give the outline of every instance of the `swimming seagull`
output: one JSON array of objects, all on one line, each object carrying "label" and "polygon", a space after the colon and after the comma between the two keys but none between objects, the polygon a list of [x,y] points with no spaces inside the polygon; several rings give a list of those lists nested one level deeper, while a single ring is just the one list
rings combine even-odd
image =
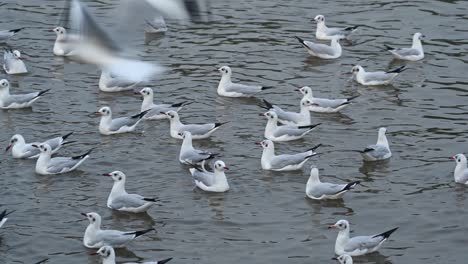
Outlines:
[{"label": "swimming seagull", "polygon": [[[10,140],[10,144],[6,148],[6,152],[12,149],[12,156],[15,158],[37,158],[40,154],[40,149],[33,147],[33,145],[39,145],[42,143],[38,142],[26,143],[24,137],[19,134],[14,134]],[[51,154],[53,154],[59,150],[63,146],[67,144],[74,143],[74,141],[65,141],[73,132],[71,132],[65,135],[53,138],[43,142],[43,144],[48,144],[51,148]]]},{"label": "swimming seagull", "polygon": [[351,71],[357,82],[363,85],[386,85],[390,83],[397,76],[403,71],[406,70],[405,66],[402,66],[396,69],[384,72],[385,71],[366,72],[362,66],[356,64]]},{"label": "swimming seagull", "polygon": [[52,30],[56,35],[56,39],[54,43],[53,50],[53,54],[57,56],[70,56],[74,54],[75,46],[72,44],[79,41],[79,35],[73,34],[69,34],[65,28],[58,26],[60,27],[56,27]]},{"label": "swimming seagull", "polygon": [[362,156],[365,161],[375,161],[384,160],[389,158],[392,156],[387,139],[385,134],[387,130],[386,128],[382,127],[380,127],[378,133],[378,137],[377,142],[376,144],[367,146],[364,150],[360,152]]},{"label": "swimming seagull", "polygon": [[[98,255],[102,257],[102,264],[116,264],[115,259],[115,252],[112,246],[104,246],[100,248],[99,249],[96,253],[92,253],[91,255]],[[163,264],[168,262],[173,259],[172,258],[169,258],[161,260],[146,262],[142,262],[139,264]],[[122,264],[137,264],[139,263],[131,262],[126,262]]]},{"label": "swimming seagull", "polygon": [[336,260],[341,264],[353,264],[353,260],[351,256],[346,254],[345,254],[343,255],[331,259]]},{"label": "swimming seagull", "polygon": [[136,213],[146,212],[149,208],[158,201],[154,198],[147,198],[137,194],[128,194],[125,189],[126,176],[123,172],[119,171],[112,171],[114,172],[102,174],[103,176],[107,176],[112,178],[114,182],[113,186],[108,198],[107,203],[107,207],[115,210]]},{"label": "swimming seagull", "polygon": [[15,109],[26,108],[31,107],[31,105],[46,93],[51,89],[43,90],[43,91],[24,94],[10,94],[9,90],[10,86],[9,82],[5,78],[0,81],[0,108],[5,109]]},{"label": "swimming seagull", "polygon": [[193,177],[195,183],[197,187],[205,191],[210,192],[225,192],[229,190],[229,185],[225,173],[225,171],[229,169],[223,161],[219,160],[214,163],[213,172],[207,171],[204,167],[200,167],[194,164],[191,165],[194,167],[189,169]]},{"label": "swimming seagull", "polygon": [[28,71],[24,63],[21,59],[21,55],[20,51],[17,50],[5,49],[4,54],[4,61],[3,68],[7,74],[18,74],[27,73]]},{"label": "swimming seagull", "polygon": [[326,45],[327,44],[315,43],[310,41],[306,41],[301,38],[296,36],[298,40],[304,47],[311,56],[314,56],[323,59],[334,59],[339,58],[342,54],[342,49],[340,44],[339,43],[339,38],[337,37],[331,39],[331,43],[330,46]]},{"label": "swimming seagull", "polygon": [[24,28],[17,28],[19,29],[5,30],[1,30],[0,33],[0,43],[3,43],[10,39],[13,36]]},{"label": "swimming seagull", "polygon": [[172,138],[182,139],[181,133],[185,131],[189,131],[192,135],[192,139],[203,139],[207,138],[215,131],[221,126],[228,122],[218,123],[196,124],[188,124],[186,125],[181,123],[178,113],[175,111],[169,111],[167,112],[161,112],[167,115],[170,121],[170,134]]},{"label": "swimming seagull", "polygon": [[267,112],[259,115],[264,116],[268,119],[264,134],[265,138],[269,139],[273,141],[288,141],[300,139],[310,132],[317,126],[321,125],[321,123],[305,126],[288,126],[286,125],[282,126],[278,126],[278,115],[272,111]]},{"label": "swimming seagull", "polygon": [[85,247],[90,248],[99,248],[103,246],[124,247],[128,243],[136,238],[156,229],[150,228],[145,230],[137,231],[130,231],[106,230],[101,230],[101,217],[98,213],[92,212],[90,213],[81,213],[81,215],[85,216],[90,222],[86,229],[83,239],[83,243]]},{"label": "swimming seagull", "polygon": [[456,166],[454,172],[454,176],[455,182],[460,183],[467,185],[468,185],[468,176],[467,159],[465,155],[463,154],[457,154],[454,156],[450,157],[451,160],[455,160],[456,162]]},{"label": "swimming seagull", "polygon": [[112,119],[112,112],[110,108],[106,106],[99,109],[96,113],[102,117],[99,124],[99,132],[103,135],[109,135],[121,133],[133,132],[142,119],[150,110],[143,111],[137,114],[127,117],[121,117]]},{"label": "swimming seagull", "polygon": [[316,200],[339,199],[348,191],[361,182],[356,181],[345,184],[335,184],[331,183],[321,182],[319,178],[319,172],[317,168],[313,167],[311,169],[310,176],[307,182],[306,187],[306,195],[310,198]]},{"label": "swimming seagull", "polygon": [[257,86],[249,85],[245,85],[231,82],[232,69],[228,66],[224,66],[218,69],[218,71],[221,72],[222,76],[217,89],[218,95],[228,97],[250,97],[255,95],[267,89],[274,88],[272,87]]},{"label": "swimming seagull", "polygon": [[422,38],[424,38],[424,35],[418,32],[413,35],[413,39],[412,46],[411,48],[394,48],[390,46],[386,45],[385,46],[389,52],[393,54],[396,59],[412,61],[416,61],[420,60],[424,58],[424,53],[421,41]]},{"label": "swimming seagull", "polygon": [[1,214],[0,212],[0,228],[6,223],[8,219],[7,216],[12,213],[15,211],[13,211],[7,212],[6,208]]},{"label": "swimming seagull", "polygon": [[143,101],[141,107],[141,111],[151,110],[145,115],[144,119],[153,120],[157,120],[168,119],[167,115],[160,113],[163,112],[174,111],[178,112],[186,105],[190,104],[190,102],[184,102],[172,104],[154,104],[154,94],[153,89],[149,88],[150,87],[146,87],[137,92],[134,93],[143,96]]},{"label": "swimming seagull", "polygon": [[43,175],[58,174],[70,172],[74,170],[82,164],[89,156],[93,149],[91,149],[85,153],[81,155],[72,157],[57,157],[51,158],[52,150],[50,146],[45,143],[38,145],[32,145],[33,147],[38,148],[41,152],[37,160],[35,169],[36,173]]},{"label": "swimming seagull", "polygon": [[130,90],[134,88],[138,83],[138,82],[133,81],[129,81],[116,75],[111,73],[104,70],[102,70],[98,85],[100,90],[104,92],[117,92]]},{"label": "swimming seagull", "polygon": [[275,112],[278,116],[278,121],[283,124],[287,125],[300,126],[306,126],[311,124],[311,118],[309,108],[316,105],[307,98],[303,98],[300,102],[300,113],[294,112],[286,111],[276,105],[271,104],[271,103],[264,99],[263,102],[265,106],[260,105],[260,107],[267,109],[267,110]]},{"label": "swimming seagull", "polygon": [[281,171],[287,171],[300,170],[309,159],[318,154],[314,151],[321,146],[321,143],[311,148],[304,152],[295,154],[289,154],[275,155],[275,147],[273,141],[269,140],[264,140],[260,142],[256,142],[256,144],[262,146],[263,150],[261,159],[261,163],[262,169],[266,170]]},{"label": "swimming seagull", "polygon": [[313,93],[311,87],[305,86],[296,90],[300,91],[303,95],[303,98],[309,99],[312,103],[312,105],[308,107],[308,110],[314,112],[328,113],[332,113],[339,112],[350,104],[352,100],[359,96],[355,96],[344,99],[330,99],[313,97]]},{"label": "swimming seagull", "polygon": [[317,22],[316,37],[317,39],[324,40],[331,40],[336,37],[341,38],[348,38],[350,34],[354,32],[358,27],[359,26],[351,26],[344,28],[328,28],[325,24],[325,17],[322,15],[318,15],[313,19]]},{"label": "swimming seagull", "polygon": [[339,230],[335,245],[335,255],[342,255],[346,254],[352,256],[359,256],[374,252],[378,250],[382,246],[383,242],[387,241],[391,234],[399,228],[397,227],[395,228],[377,235],[365,236],[357,236],[350,239],[350,229],[349,222],[345,220],[340,220],[335,224],[328,227],[331,228],[335,228]]},{"label": "swimming seagull", "polygon": [[181,133],[179,133],[183,140],[180,150],[179,156],[179,160],[181,163],[188,164],[195,164],[200,163],[205,160],[213,158],[219,155],[219,154],[197,149],[194,148],[192,144],[192,136],[190,132],[188,131],[184,131]]}]

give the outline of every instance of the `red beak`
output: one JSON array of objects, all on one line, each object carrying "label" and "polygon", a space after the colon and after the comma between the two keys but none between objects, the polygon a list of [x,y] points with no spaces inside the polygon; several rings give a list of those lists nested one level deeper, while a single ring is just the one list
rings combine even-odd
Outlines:
[{"label": "red beak", "polygon": [[229,170],[229,168],[228,167],[224,167],[224,170]]},{"label": "red beak", "polygon": [[166,112],[162,112],[161,110],[160,114],[162,114],[166,115]]},{"label": "red beak", "polygon": [[256,145],[262,145],[262,142],[255,142]]},{"label": "red beak", "polygon": [[101,175],[103,176],[111,176],[111,173],[105,173],[103,174]]},{"label": "red beak", "polygon": [[92,252],[90,253],[89,254],[89,255],[94,256],[98,255],[98,253],[96,252]]},{"label": "red beak", "polygon": [[336,228],[336,226],[334,225],[330,225],[329,224],[328,229]]},{"label": "red beak", "polygon": [[35,144],[31,145],[32,147],[39,148],[39,146]]},{"label": "red beak", "polygon": [[452,156],[448,158],[451,160],[455,160],[455,158],[456,157]]},{"label": "red beak", "polygon": [[13,145],[8,145],[5,150],[5,152],[8,152],[9,150],[12,146]]},{"label": "red beak", "polygon": [[264,116],[266,114],[262,113],[260,114],[258,115],[260,116]]}]

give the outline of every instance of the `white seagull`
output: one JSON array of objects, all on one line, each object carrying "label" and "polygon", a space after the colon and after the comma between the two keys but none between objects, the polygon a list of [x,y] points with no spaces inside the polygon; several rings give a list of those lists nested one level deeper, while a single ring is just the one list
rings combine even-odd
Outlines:
[{"label": "white seagull", "polygon": [[298,40],[304,47],[311,56],[314,56],[323,59],[334,59],[339,58],[342,54],[342,49],[340,44],[339,43],[339,38],[333,38],[332,37],[330,46],[326,45],[327,44],[315,43],[310,41],[306,41],[301,38],[296,36]]},{"label": "white seagull", "polygon": [[[39,149],[32,145],[40,145],[41,142],[26,143],[24,138],[21,134],[16,134],[11,137],[9,145],[6,148],[6,152],[11,149],[13,157],[22,159],[27,158],[35,158],[39,157],[40,153]],[[67,144],[74,143],[74,141],[65,141],[73,132],[72,132],[62,136],[56,137],[43,142],[42,144],[47,144],[52,148],[51,154],[53,154],[59,150],[63,146]]]},{"label": "white seagull", "polygon": [[15,211],[7,212],[6,208],[1,214],[0,212],[0,228],[6,223],[8,219],[7,216]]},{"label": "white seagull", "polygon": [[216,157],[219,154],[197,149],[194,148],[192,144],[192,136],[190,132],[188,131],[184,131],[179,135],[182,137],[183,141],[180,150],[179,156],[179,160],[181,163],[188,164],[194,164],[201,163],[202,161]]},{"label": "white seagull", "polygon": [[154,104],[154,93],[152,88],[146,87],[135,93],[142,96],[143,100],[141,107],[141,111],[150,110],[147,115],[145,115],[144,119],[153,120],[157,120],[168,119],[167,115],[160,113],[163,112],[174,111],[179,112],[184,106],[189,104],[191,102],[184,102],[173,104]]},{"label": "white seagull", "polygon": [[317,39],[324,40],[331,40],[334,38],[346,38],[358,28],[358,26],[351,26],[343,28],[330,28],[325,25],[325,17],[322,15],[318,15],[313,19],[317,22],[316,37]]},{"label": "white seagull", "polygon": [[393,55],[396,59],[412,61],[416,61],[420,60],[424,58],[424,53],[421,41],[422,38],[424,38],[424,35],[418,32],[413,35],[413,39],[412,46],[411,48],[394,48],[390,46],[386,45],[385,46],[389,52],[393,54]]},{"label": "white seagull", "polygon": [[[102,260],[102,264],[116,264],[115,259],[115,252],[112,246],[104,246],[100,248],[99,249],[96,253],[92,254],[93,255],[97,255],[101,256]],[[164,259],[156,261],[144,262],[140,262],[140,264],[163,264],[168,262],[173,259],[171,258],[166,258],[168,259]],[[133,262],[126,262],[122,264],[137,264],[139,263]]]},{"label": "white seagull", "polygon": [[355,96],[344,99],[334,99],[318,98],[313,96],[312,88],[305,86],[297,90],[303,94],[303,98],[309,99],[312,103],[312,105],[308,107],[309,111],[315,112],[328,113],[335,113],[340,111],[349,105],[353,99],[357,98],[359,96]]},{"label": "white seagull", "polygon": [[259,93],[264,90],[269,89],[274,87],[255,86],[251,85],[245,85],[231,82],[232,69],[228,66],[224,66],[218,69],[218,71],[221,72],[222,76],[217,89],[218,95],[228,97],[250,97],[255,95]]},{"label": "white seagull", "polygon": [[0,43],[4,43],[5,42],[10,38],[23,29],[25,28],[17,28],[19,29],[5,30],[1,30],[0,33]]},{"label": "white seagull", "polygon": [[278,126],[278,115],[272,111],[267,112],[259,115],[267,117],[267,121],[268,119],[264,134],[265,138],[269,139],[273,141],[288,141],[300,139],[310,132],[316,127],[320,125],[321,123],[305,126],[290,126],[286,125],[282,126]]},{"label": "white seagull", "polygon": [[273,141],[269,140],[264,140],[260,142],[256,142],[256,144],[262,146],[263,150],[261,159],[261,163],[262,169],[266,170],[281,171],[289,171],[298,170],[302,169],[304,165],[309,159],[318,154],[314,151],[322,145],[319,144],[311,148],[304,152],[295,154],[289,154],[275,155],[275,147]]},{"label": "white seagull", "polygon": [[167,115],[170,121],[170,134],[172,138],[182,139],[181,133],[185,131],[189,131],[192,135],[192,139],[203,139],[207,138],[222,125],[228,122],[218,123],[196,124],[188,124],[186,125],[181,123],[178,113],[175,111],[169,111],[167,112],[161,112]]},{"label": "white seagull", "polygon": [[53,51],[54,55],[59,56],[70,56],[75,54],[74,51],[74,47],[73,43],[78,41],[79,37],[78,35],[72,34],[68,34],[66,29],[63,27],[55,27],[52,31],[56,33],[56,39],[53,47]]},{"label": "white seagull", "polygon": [[191,164],[195,167],[189,169],[195,183],[197,187],[207,192],[225,192],[229,190],[229,185],[225,174],[225,170],[228,170],[224,162],[219,160],[214,163],[213,173],[208,171],[204,167],[200,167],[194,164]]},{"label": "white seagull", "polygon": [[5,109],[15,109],[26,108],[31,107],[31,105],[46,93],[51,89],[43,90],[43,91],[24,94],[10,94],[9,90],[10,86],[9,82],[5,78],[0,81],[0,108]]},{"label": "white seagull", "polygon": [[311,117],[309,107],[317,106],[311,100],[307,98],[303,98],[300,102],[300,113],[294,112],[286,111],[276,105],[271,104],[271,103],[264,99],[263,102],[266,106],[258,105],[261,107],[274,112],[278,115],[278,121],[283,124],[287,125],[300,126],[304,126],[311,125]]},{"label": "white seagull", "polygon": [[356,64],[351,71],[357,82],[363,85],[386,85],[392,82],[394,78],[398,76],[402,71],[406,70],[405,65],[393,70],[387,71],[366,72],[362,66]]},{"label": "white seagull", "polygon": [[112,178],[114,182],[112,189],[108,197],[107,203],[107,207],[115,210],[136,213],[146,212],[149,208],[158,201],[154,198],[146,198],[140,195],[136,194],[128,194],[125,189],[126,176],[123,172],[119,171],[112,171],[114,172],[102,174],[103,176],[107,176]]},{"label": "white seagull", "polygon": [[21,55],[20,51],[17,50],[5,49],[4,54],[4,61],[3,68],[7,74],[20,74],[27,73],[28,71],[24,63],[21,59]]},{"label": "white seagull", "polygon": [[96,113],[102,117],[99,124],[99,132],[103,135],[109,135],[121,133],[131,132],[135,130],[136,126],[140,123],[142,119],[150,110],[147,110],[131,116],[127,117],[121,117],[112,119],[112,112],[110,108],[106,106],[99,109]]},{"label": "white seagull", "polygon": [[335,224],[328,227],[340,229],[336,240],[335,247],[335,255],[342,255],[346,254],[352,256],[359,256],[374,252],[378,250],[382,246],[383,242],[387,241],[391,234],[399,228],[397,227],[383,233],[369,236],[357,236],[350,239],[350,227],[348,221],[344,220],[340,220]]},{"label": "white seagull", "polygon": [[339,257],[333,258],[332,259],[336,260],[341,264],[353,264],[353,260],[351,256],[346,254],[340,256]]},{"label": "white seagull", "polygon": [[336,199],[340,199],[345,193],[355,186],[361,182],[357,181],[344,184],[337,184],[321,182],[319,178],[319,169],[312,167],[311,169],[310,176],[307,182],[306,187],[306,195],[310,198],[316,200]]},{"label": "white seagull", "polygon": [[382,127],[380,127],[378,132],[378,136],[377,143],[372,145],[367,146],[363,151],[359,151],[361,154],[364,160],[369,161],[375,161],[384,160],[389,158],[393,155],[392,154],[390,150],[388,141],[385,134],[387,130],[386,128]]},{"label": "white seagull", "polygon": [[456,166],[454,172],[454,176],[455,182],[463,184],[468,185],[468,176],[467,159],[465,155],[463,154],[457,154],[454,156],[450,157],[450,159],[456,161]]},{"label": "white seagull", "polygon": [[100,90],[104,92],[116,92],[132,90],[138,83],[138,82],[133,81],[129,81],[116,75],[111,73],[104,70],[102,70],[98,85]]},{"label": "white seagull", "polygon": [[83,241],[84,246],[88,248],[99,248],[103,246],[124,247],[128,243],[136,238],[149,232],[155,230],[154,228],[138,231],[130,231],[106,230],[101,230],[101,217],[98,213],[93,212],[89,213],[80,213],[88,219],[90,223],[89,223],[84,234]]},{"label": "white seagull", "polygon": [[47,144],[43,143],[39,145],[31,145],[34,147],[38,148],[41,152],[37,160],[35,169],[36,173],[43,175],[58,174],[70,172],[74,170],[84,162],[89,156],[93,149],[91,149],[85,153],[81,155],[72,157],[51,157],[52,153],[52,148]]}]

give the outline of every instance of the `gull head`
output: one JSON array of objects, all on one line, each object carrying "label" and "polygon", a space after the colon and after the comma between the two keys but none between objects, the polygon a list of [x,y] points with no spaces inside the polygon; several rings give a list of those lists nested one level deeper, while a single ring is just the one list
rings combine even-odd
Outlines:
[{"label": "gull head", "polygon": [[302,87],[298,89],[296,89],[300,92],[302,93],[300,94],[307,95],[312,95],[312,89],[310,87],[306,86]]},{"label": "gull head", "polygon": [[218,171],[222,171],[229,170],[229,169],[225,164],[223,161],[219,160],[214,163],[214,170]]},{"label": "gull head", "polygon": [[119,171],[114,171],[110,173],[106,173],[102,175],[104,176],[107,176],[112,178],[114,181],[115,182],[125,182],[126,178],[126,176],[123,172]]},{"label": "gull head", "polygon": [[464,163],[468,162],[467,161],[467,159],[465,155],[463,154],[457,154],[451,157],[450,158],[450,159],[455,161],[457,164],[465,162]]},{"label": "gull head", "polygon": [[226,75],[231,75],[232,73],[231,68],[228,66],[224,66],[218,69],[218,70],[223,76]]},{"label": "gull head", "polygon": [[90,224],[99,223],[100,225],[101,220],[101,216],[97,213],[93,212],[89,213],[81,213],[81,215],[82,215],[88,219],[90,223]]},{"label": "gull head", "polygon": [[378,131],[379,135],[385,135],[387,130],[385,127],[381,127],[380,129],[379,127],[379,133]]},{"label": "gull head", "polygon": [[16,50],[15,50],[11,53],[13,53],[14,57],[18,59],[21,58],[21,54],[20,51]]},{"label": "gull head", "polygon": [[175,111],[169,111],[167,112],[162,112],[162,114],[165,114],[170,120],[177,119],[178,119],[178,113]]},{"label": "gull head", "polygon": [[418,32],[414,34],[413,39],[414,39],[417,40],[415,39],[421,40],[426,37],[422,34],[423,33]]},{"label": "gull head", "polygon": [[0,89],[3,88],[9,88],[9,81],[5,79],[1,79],[3,80],[0,80]]},{"label": "gull head", "polygon": [[151,88],[147,87],[143,88],[143,89],[139,91],[139,95],[140,94],[144,97],[153,96],[153,90]]},{"label": "gull head", "polygon": [[183,139],[188,138],[190,137],[191,139],[191,132],[187,131],[182,131],[184,132],[179,132],[178,135]]},{"label": "gull head", "polygon": [[259,142],[256,142],[256,144],[261,146],[263,146],[261,147],[265,149],[274,147],[274,143],[270,140],[267,139]]},{"label": "gull head", "polygon": [[322,15],[318,15],[313,19],[318,23],[325,22],[325,17]]},{"label": "gull head", "polygon": [[14,134],[10,140],[9,144],[6,149],[5,151],[7,152],[11,148],[16,144],[19,142],[25,143],[23,142],[25,142],[24,138],[20,135],[19,134],[15,134],[15,136]]},{"label": "gull head", "polygon": [[266,112],[262,114],[259,114],[265,116],[267,119],[272,120],[276,120],[278,117],[276,113],[272,111],[267,111],[269,112]]},{"label": "gull head", "polygon": [[301,105],[305,107],[312,106],[318,106],[318,104],[313,102],[310,99],[304,98],[301,101]]},{"label": "gull head", "polygon": [[364,71],[363,70],[362,66],[358,65],[356,65],[352,67],[351,72],[354,76],[355,75],[359,73],[360,71]]},{"label": "gull head", "polygon": [[110,246],[102,246],[96,253],[96,255],[98,255],[102,257],[103,259],[107,259],[111,257],[115,257],[115,253],[114,249]]},{"label": "gull head", "polygon": [[110,116],[112,112],[111,111],[110,107],[105,106],[107,107],[103,107],[99,109],[96,113],[97,114],[103,116]]},{"label": "gull head", "polygon": [[62,27],[57,27],[52,30],[52,31],[56,33],[57,36],[64,35],[66,34],[66,29]]},{"label": "gull head", "polygon": [[32,146],[39,149],[41,151],[39,152],[51,153],[52,151],[51,146],[45,143],[43,144],[37,145],[33,144]]},{"label": "gull head", "polygon": [[342,255],[338,257],[332,259],[339,261],[338,262],[341,264],[353,264],[353,260],[351,256],[346,254]]},{"label": "gull head", "polygon": [[344,230],[349,229],[349,222],[346,220],[341,220],[337,221],[334,225],[331,225],[327,228],[331,229],[329,228],[335,228],[340,230]]}]

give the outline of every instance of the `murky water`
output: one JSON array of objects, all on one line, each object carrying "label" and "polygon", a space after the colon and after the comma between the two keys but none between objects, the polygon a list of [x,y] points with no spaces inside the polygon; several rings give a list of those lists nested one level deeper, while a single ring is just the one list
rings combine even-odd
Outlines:
[{"label": "murky water", "polygon": [[[194,188],[187,168],[177,162],[180,141],[170,138],[167,122],[145,122],[136,133],[108,137],[98,135],[97,120],[89,115],[103,105],[110,105],[117,116],[139,112],[140,99],[129,93],[107,94],[97,91],[99,72],[95,67],[73,63],[53,56],[52,48],[55,35],[49,31],[58,21],[63,1],[9,0],[2,7],[0,28],[27,27],[8,43],[30,57],[27,64],[31,72],[24,77],[1,76],[12,81],[13,91],[18,92],[50,88],[53,92],[36,103],[32,110],[0,111],[0,141],[5,147],[12,134],[21,133],[29,140],[37,140],[74,131],[73,139],[81,142],[62,149],[60,155],[74,155],[97,145],[92,156],[79,171],[59,176],[41,176],[34,173],[34,160],[13,160],[9,153],[1,156],[0,207],[16,210],[0,232],[0,263],[32,263],[46,257],[53,263],[99,263],[98,259],[82,246],[82,236],[88,222],[81,220],[80,212],[96,211],[103,215],[103,227],[130,230],[155,226],[159,232],[142,237],[117,253],[119,261],[133,261],[173,256],[173,263],[330,263],[337,232],[327,230],[327,225],[343,218],[350,220],[354,234],[376,233],[397,226],[401,227],[378,253],[354,259],[358,263],[466,263],[468,189],[453,182],[454,163],[448,162],[447,156],[467,151],[466,145],[468,84],[466,80],[468,3],[464,1],[263,1],[212,1],[212,21],[189,24],[169,23],[169,33],[145,45],[142,29],[126,37],[144,60],[157,61],[171,69],[164,77],[151,83],[157,94],[157,101],[175,102],[192,99],[193,104],[180,114],[185,122],[231,121],[209,140],[195,142],[197,146],[222,153],[222,158],[231,169],[227,174],[232,189],[226,194],[208,194]],[[301,141],[277,144],[278,152],[296,152],[322,142],[321,155],[309,163],[320,167],[323,180],[336,181],[360,180],[363,184],[337,202],[314,202],[303,197],[309,171],[275,173],[263,172],[260,167],[261,149],[253,143],[262,139],[265,121],[257,115],[262,112],[255,99],[227,99],[216,96],[216,87],[220,76],[212,70],[226,64],[233,68],[235,80],[276,87],[261,96],[273,102],[295,110],[301,96],[292,88],[310,85],[317,96],[332,97],[361,96],[341,114],[313,114],[313,122],[323,122],[321,127]],[[386,69],[399,66],[402,62],[391,62],[391,54],[381,50],[384,43],[400,47],[410,45],[412,33],[422,31],[427,37],[424,43],[426,57],[422,62],[408,63],[408,69],[389,87],[364,87],[349,81],[351,65],[358,63],[369,69]],[[315,24],[311,21],[316,14],[326,14],[329,25],[363,25],[350,43],[345,43],[341,59],[326,61],[310,58],[293,37],[298,36],[312,40]],[[105,205],[112,183],[100,174],[120,169],[128,175],[127,189],[149,196],[157,196],[165,202],[141,216],[110,211]],[[394,155],[389,162],[377,165],[363,164],[360,156],[350,151],[374,142],[379,126],[386,126]],[[117,8],[113,0],[88,2],[89,7],[106,26],[111,25]]]}]

